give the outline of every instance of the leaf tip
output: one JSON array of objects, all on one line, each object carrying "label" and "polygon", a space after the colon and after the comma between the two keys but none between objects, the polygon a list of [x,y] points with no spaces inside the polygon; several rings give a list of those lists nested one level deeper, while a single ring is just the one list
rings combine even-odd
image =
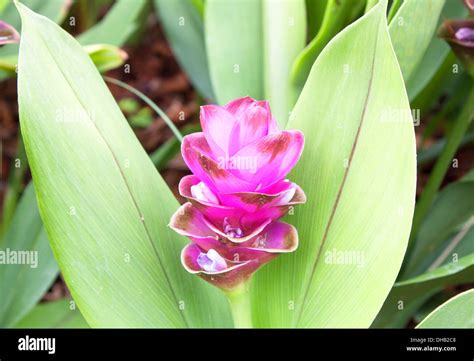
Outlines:
[{"label": "leaf tip", "polygon": [[23,17],[26,13],[28,11],[32,12],[31,11],[29,8],[18,0],[13,0],[15,6],[16,6],[18,13],[19,13],[22,20],[23,22]]}]

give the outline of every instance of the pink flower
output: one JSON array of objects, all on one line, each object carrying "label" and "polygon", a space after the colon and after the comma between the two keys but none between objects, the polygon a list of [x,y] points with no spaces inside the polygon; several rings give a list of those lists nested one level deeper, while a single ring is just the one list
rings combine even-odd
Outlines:
[{"label": "pink flower", "polygon": [[0,20],[0,45],[18,43],[20,39],[20,35],[19,34],[15,28],[9,24],[5,22]]},{"label": "pink flower", "polygon": [[176,232],[190,238],[193,243],[184,248],[182,255],[182,263],[187,270],[226,290],[231,290],[246,280],[261,266],[280,254],[294,251],[298,245],[298,237],[295,227],[278,220],[293,206],[305,202],[305,194],[299,186],[285,179],[300,157],[304,143],[303,134],[296,130],[279,130],[276,122],[273,118],[267,101],[255,101],[250,96],[232,101],[223,107],[211,105],[201,107],[201,123],[203,131],[186,136],[182,145],[183,158],[193,174],[182,179],[179,186],[180,194],[189,200],[172,217],[170,225]]},{"label": "pink flower", "polygon": [[[471,77],[474,77],[474,18],[470,18],[464,19],[445,20],[438,31],[438,35],[445,40],[446,40],[459,60],[463,63]],[[466,5],[471,6],[468,2],[466,2]]]}]

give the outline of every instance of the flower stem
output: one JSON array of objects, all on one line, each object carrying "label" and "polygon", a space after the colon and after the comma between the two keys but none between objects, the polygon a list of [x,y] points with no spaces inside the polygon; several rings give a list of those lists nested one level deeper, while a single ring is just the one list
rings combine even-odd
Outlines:
[{"label": "flower stem", "polygon": [[229,301],[234,322],[234,328],[252,328],[251,307],[249,288],[249,283],[247,282],[242,284],[233,290],[225,293]]}]

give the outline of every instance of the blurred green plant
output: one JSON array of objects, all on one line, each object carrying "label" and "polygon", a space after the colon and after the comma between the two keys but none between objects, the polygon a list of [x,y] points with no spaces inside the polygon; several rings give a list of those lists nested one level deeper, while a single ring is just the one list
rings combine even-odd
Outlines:
[{"label": "blurred green plant", "polygon": [[300,52],[304,48],[306,36],[306,23],[305,4],[304,0],[282,1],[275,7],[271,0],[238,2],[232,1],[224,2],[216,0],[210,0],[205,2],[205,22],[204,22],[206,49],[212,83],[217,102],[223,104],[235,98],[247,95],[257,99],[268,99],[274,116],[282,127],[286,124],[292,107],[289,77],[292,63]]},{"label": "blurred green plant", "polygon": [[[118,0],[103,20],[78,37],[82,45],[88,45],[83,48],[89,55],[100,71],[104,72],[121,66],[127,58],[127,54],[119,48],[127,42],[140,26],[136,21],[141,20],[138,15],[146,9],[147,0],[139,0],[132,2],[124,0]],[[68,14],[72,2],[68,0],[50,0],[46,1],[26,0],[25,4],[37,12],[59,23],[63,22]],[[0,47],[0,80],[15,74],[18,60],[18,45],[14,44]],[[20,18],[12,0],[0,0],[0,19],[11,25],[19,31],[20,27]]]},{"label": "blurred green plant", "polygon": [[396,283],[372,327],[403,327],[420,307],[431,297],[442,290],[444,286],[466,284],[474,280],[474,197],[474,170],[467,175],[459,181],[449,185],[437,195],[433,204],[424,219],[414,243],[414,248],[405,260],[405,266],[400,276],[400,281]]},{"label": "blurred green plant", "polygon": [[51,251],[47,236],[44,230],[36,202],[35,192],[32,183],[25,190],[5,235],[0,241],[0,327],[12,327],[33,308],[57,277],[59,269]]},{"label": "blurred green plant", "polygon": [[105,80],[109,82],[119,86],[129,91],[137,96],[149,106],[158,114],[159,114],[167,125],[172,131],[177,139],[181,141],[183,137],[179,130],[169,118],[164,111],[160,108],[148,97],[137,89],[119,80],[108,77],[104,77]]},{"label": "blurred green plant", "polygon": [[60,329],[69,328],[87,328],[88,325],[75,305],[74,301],[66,299],[60,299],[62,300],[53,301],[39,304],[34,308],[13,327],[18,328],[62,328]]},{"label": "blurred green plant", "polygon": [[416,328],[437,328],[435,329],[459,328],[474,329],[474,320],[472,316],[472,306],[474,303],[474,290],[468,290],[452,298],[440,306],[425,318]]},{"label": "blurred green plant", "polygon": [[210,79],[208,61],[206,54],[203,24],[203,13],[204,5],[203,1],[161,0],[154,0],[155,6],[168,40],[179,63],[185,69],[196,88],[203,96],[211,100],[215,99]]},{"label": "blurred green plant", "polygon": [[290,74],[291,82],[295,88],[293,96],[296,100],[304,85],[311,69],[315,61],[321,52],[331,39],[349,23],[355,20],[360,14],[365,4],[365,0],[328,0],[324,10],[324,14],[322,17],[321,24],[315,36],[294,61]]},{"label": "blurred green plant", "polygon": [[136,42],[138,37],[142,34],[145,29],[146,20],[150,11],[150,0],[116,0],[103,19],[95,24],[89,29],[77,37],[78,42],[83,45],[96,44],[108,44],[117,47]]},{"label": "blurred green plant", "polygon": [[135,99],[131,98],[123,98],[118,102],[119,106],[126,116],[129,122],[132,127],[141,128],[146,128],[152,123],[153,119],[153,115],[151,109],[147,107],[140,108],[139,103]]},{"label": "blurred green plant", "polygon": [[[455,59],[446,42],[439,38],[434,34],[422,59],[413,74],[407,83],[407,88],[410,100],[417,105],[416,108],[427,108],[418,104],[431,103],[438,97],[446,82],[446,78],[453,75],[452,67]],[[446,19],[463,17],[467,14],[467,10],[463,5],[462,1],[457,1],[447,0],[439,17],[437,28]]]},{"label": "blurred green plant", "polygon": [[[144,28],[144,18],[149,14],[150,4],[149,0],[137,0],[132,2],[125,0],[116,0],[104,18],[86,31],[78,36],[78,40],[83,46],[84,51],[88,54],[100,72],[105,72],[120,67],[127,60],[128,56],[120,47],[132,41]],[[23,179],[28,169],[28,164],[21,137],[19,134],[15,164],[11,165],[8,181],[8,185],[3,206],[2,219],[0,223],[0,236],[2,235],[9,223],[12,215],[15,210],[19,196],[23,188]],[[60,24],[66,19],[72,3],[68,0],[54,0],[48,1],[26,0],[25,4],[40,14],[49,18]],[[0,47],[0,80],[16,74],[19,47],[16,43]],[[0,18],[19,30],[21,22],[17,11],[12,0],[0,0]],[[89,7],[87,16],[93,19],[97,19],[99,14],[92,12],[99,9],[98,5],[104,5],[98,2],[96,7]],[[145,120],[143,112],[141,119],[142,125]]]},{"label": "blurred green plant", "polygon": [[[66,16],[69,8],[70,2],[65,0],[40,1],[36,0],[26,0],[24,3],[38,13],[43,15],[58,23],[62,22]],[[0,47],[0,80],[10,76],[15,73],[17,61],[17,56],[19,47],[15,44],[10,44],[6,46]],[[0,0],[0,19],[11,25],[19,31],[21,22],[12,0]]]}]

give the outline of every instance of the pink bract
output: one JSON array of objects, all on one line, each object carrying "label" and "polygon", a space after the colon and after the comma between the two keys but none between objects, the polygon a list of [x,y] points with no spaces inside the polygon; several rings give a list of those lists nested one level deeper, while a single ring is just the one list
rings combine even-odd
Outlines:
[{"label": "pink bract", "polygon": [[249,97],[233,100],[223,107],[212,105],[202,106],[200,116],[203,131],[186,136],[182,144],[182,156],[193,174],[182,179],[179,186],[180,194],[190,201],[180,207],[172,217],[170,225],[175,231],[190,238],[193,243],[184,248],[181,259],[184,267],[190,272],[199,275],[211,283],[226,290],[231,290],[247,280],[260,267],[281,253],[293,252],[298,246],[297,230],[292,226],[279,221],[291,208],[306,201],[305,194],[299,186],[285,179],[300,158],[304,144],[304,135],[298,130],[280,130],[272,115],[267,101],[257,101]]}]

